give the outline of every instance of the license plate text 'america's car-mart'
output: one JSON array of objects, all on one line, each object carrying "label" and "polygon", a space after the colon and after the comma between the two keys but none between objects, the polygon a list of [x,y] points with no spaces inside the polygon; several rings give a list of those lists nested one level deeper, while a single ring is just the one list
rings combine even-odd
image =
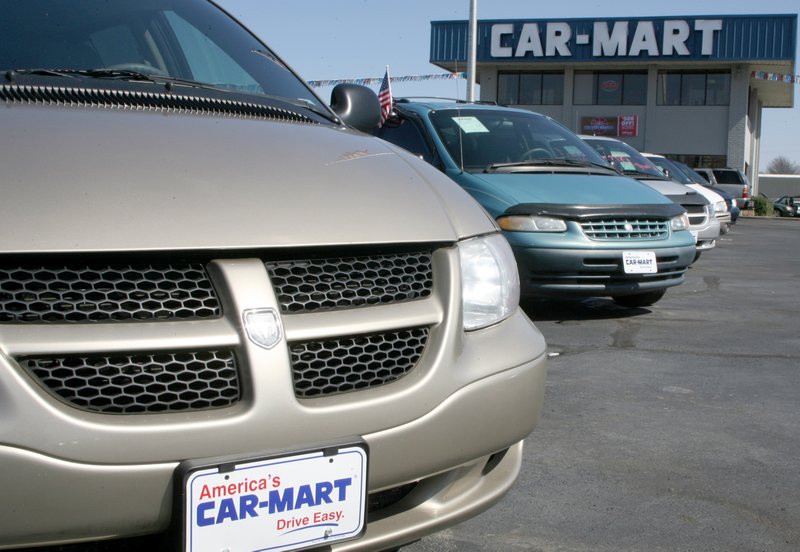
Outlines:
[{"label": "license plate text 'america's car-mart'", "polygon": [[624,272],[629,274],[652,273],[657,273],[658,269],[656,256],[654,251],[624,251],[623,256]]},{"label": "license plate text 'america's car-mart'", "polygon": [[335,449],[334,453],[327,449],[273,458],[239,461],[190,469],[184,477],[184,551],[189,552],[219,552],[226,549],[240,551],[282,551],[297,550],[357,538],[365,531],[367,452],[364,446],[354,445]]}]

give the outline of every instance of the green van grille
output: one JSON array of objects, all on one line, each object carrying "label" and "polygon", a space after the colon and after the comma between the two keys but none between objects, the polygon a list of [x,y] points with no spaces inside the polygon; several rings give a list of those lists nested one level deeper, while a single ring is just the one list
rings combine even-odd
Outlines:
[{"label": "green van grille", "polygon": [[666,239],[669,234],[669,221],[649,219],[640,219],[615,218],[611,219],[594,220],[581,222],[580,226],[587,237],[594,240],[653,240]]}]

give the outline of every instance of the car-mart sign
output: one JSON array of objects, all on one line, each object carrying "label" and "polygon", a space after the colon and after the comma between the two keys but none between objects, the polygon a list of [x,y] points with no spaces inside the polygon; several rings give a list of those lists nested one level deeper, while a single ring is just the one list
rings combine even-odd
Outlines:
[{"label": "car-mart sign", "polygon": [[[722,19],[697,19],[691,22],[684,20],[664,20],[658,30],[654,21],[598,21],[593,23],[592,32],[575,32],[568,22],[523,23],[517,33],[513,23],[498,23],[491,26],[491,57],[527,57],[530,53],[533,57],[556,56],[572,56],[572,45],[591,45],[592,57],[659,56],[691,56],[690,45],[702,56],[709,56],[714,52],[714,35],[722,29],[723,23]],[[699,33],[699,37],[690,42],[693,33]]]},{"label": "car-mart sign", "polygon": [[[478,22],[477,60],[485,62],[564,61],[711,60],[794,60],[796,48],[797,14],[786,15],[686,16],[641,18],[536,20],[494,20]],[[466,59],[466,36],[468,21],[433,21],[431,38],[431,61],[436,64]]]}]

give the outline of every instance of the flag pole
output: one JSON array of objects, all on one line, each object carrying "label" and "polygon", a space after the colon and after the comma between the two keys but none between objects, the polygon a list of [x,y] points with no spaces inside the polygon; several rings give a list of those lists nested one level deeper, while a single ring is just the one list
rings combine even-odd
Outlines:
[{"label": "flag pole", "polygon": [[468,79],[466,100],[473,103],[474,99],[476,78],[476,61],[477,39],[477,0],[470,0],[470,14],[468,40],[468,58],[467,79]]}]

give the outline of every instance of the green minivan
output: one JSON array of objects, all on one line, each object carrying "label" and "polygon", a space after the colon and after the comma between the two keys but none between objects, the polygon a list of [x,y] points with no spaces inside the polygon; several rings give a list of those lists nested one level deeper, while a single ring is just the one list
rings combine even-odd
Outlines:
[{"label": "green minivan", "polygon": [[684,208],[652,188],[617,172],[578,136],[549,117],[526,110],[475,103],[400,100],[394,103],[394,113],[374,134],[421,157],[452,178],[478,200],[504,232],[513,249],[519,268],[523,295],[559,297],[576,296],[609,296],[621,306],[640,307],[651,305],[664,296],[667,288],[681,284],[695,255],[695,243]]}]

